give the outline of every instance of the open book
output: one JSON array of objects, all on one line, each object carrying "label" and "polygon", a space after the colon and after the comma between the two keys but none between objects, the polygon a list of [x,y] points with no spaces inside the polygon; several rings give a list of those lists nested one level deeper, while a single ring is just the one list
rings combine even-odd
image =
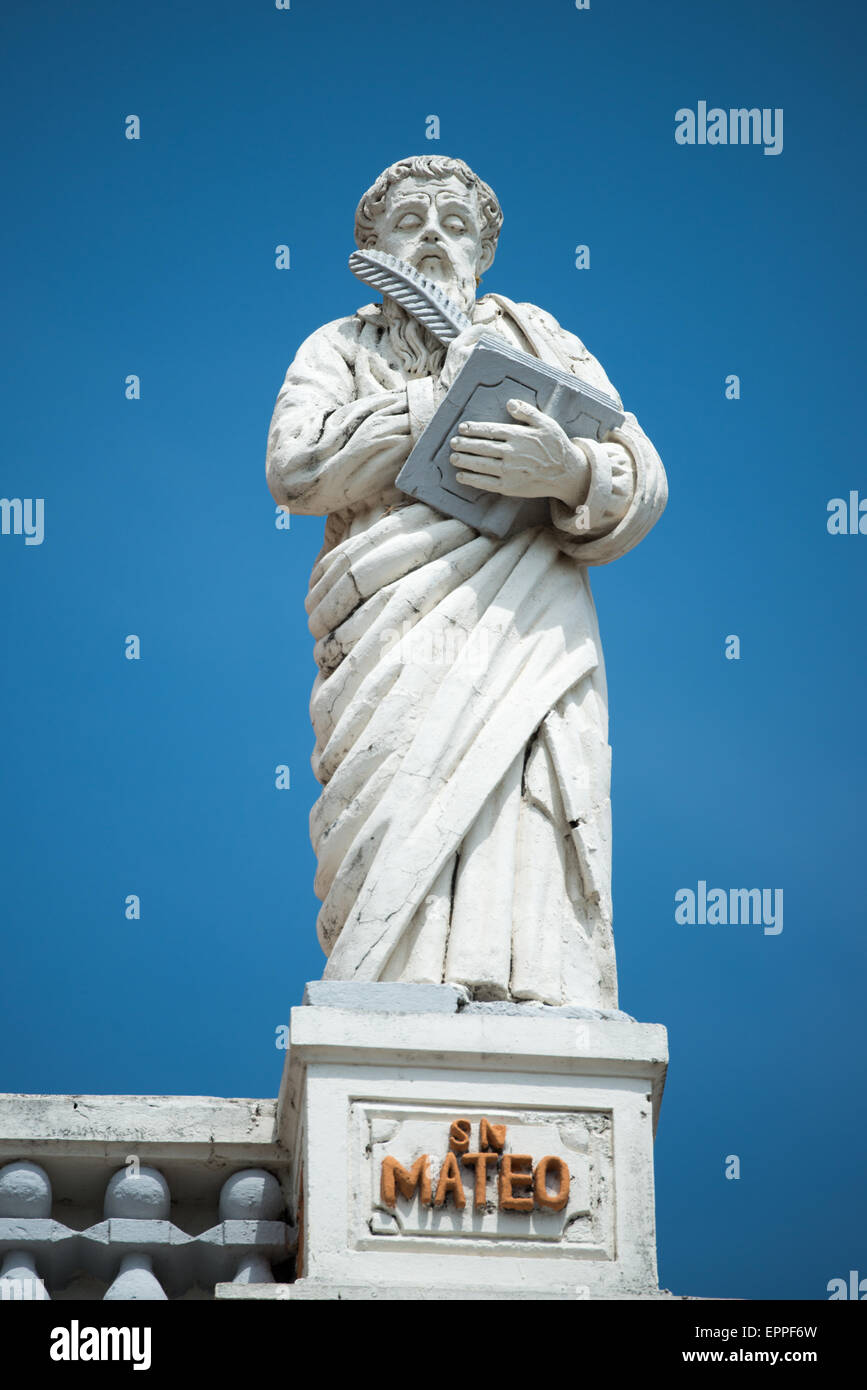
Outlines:
[{"label": "open book", "polygon": [[486,334],[480,339],[395,480],[400,490],[489,536],[503,538],[550,519],[548,500],[506,497],[457,483],[456,469],[450,462],[450,441],[462,420],[516,424],[505,405],[512,398],[527,400],[555,419],[570,438],[581,437],[603,440],[612,429],[621,425],[625,418],[615,401],[569,373],[513,348],[501,338]]}]

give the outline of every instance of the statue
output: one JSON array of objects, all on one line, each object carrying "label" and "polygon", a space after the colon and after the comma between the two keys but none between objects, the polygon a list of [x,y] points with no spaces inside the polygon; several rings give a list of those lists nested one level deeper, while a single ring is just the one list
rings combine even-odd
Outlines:
[{"label": "statue", "polygon": [[[273,498],[294,513],[326,516],[323,546],[312,573],[307,604],[318,669],[310,701],[316,743],[312,765],[323,790],[310,815],[326,979],[450,983],[466,987],[472,998],[617,1009],[610,878],[610,757],[604,665],[587,568],[615,560],[643,539],[664,509],[668,489],[659,456],[582,342],[542,309],[492,293],[475,297],[480,278],[492,263],[503,216],[494,193],[463,161],[435,155],[404,159],[386,169],[358,203],[356,245],[415,273],[461,312],[451,342],[444,342],[391,295],[321,327],[302,344],[277,399],[268,441],[267,474]],[[396,480],[482,337],[576,379],[607,399],[620,423],[600,438],[569,436],[551,415],[521,396],[508,399],[508,420],[463,420],[447,447],[456,482],[474,498],[534,499],[536,523],[495,535],[407,494]]]}]

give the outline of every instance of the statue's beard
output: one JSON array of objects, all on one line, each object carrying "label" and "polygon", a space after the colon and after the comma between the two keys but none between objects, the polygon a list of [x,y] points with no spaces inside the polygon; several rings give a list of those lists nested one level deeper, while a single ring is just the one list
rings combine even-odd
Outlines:
[{"label": "statue's beard", "polygon": [[[385,294],[383,301],[383,313],[391,348],[407,378],[418,378],[440,374],[448,346],[441,343],[397,302]],[[456,279],[442,280],[435,281],[447,296],[470,316],[475,299],[475,280],[464,282]]]}]

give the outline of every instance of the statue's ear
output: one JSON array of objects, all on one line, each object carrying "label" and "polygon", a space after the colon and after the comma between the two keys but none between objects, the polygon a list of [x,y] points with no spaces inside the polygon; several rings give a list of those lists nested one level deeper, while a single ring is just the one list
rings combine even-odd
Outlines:
[{"label": "statue's ear", "polygon": [[493,242],[489,241],[485,241],[482,245],[479,257],[477,274],[483,275],[490,267],[493,262],[495,254],[495,246]]}]

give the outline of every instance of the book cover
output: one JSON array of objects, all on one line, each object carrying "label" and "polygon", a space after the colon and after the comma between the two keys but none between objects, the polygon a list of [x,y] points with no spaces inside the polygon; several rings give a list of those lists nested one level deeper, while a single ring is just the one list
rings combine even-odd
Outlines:
[{"label": "book cover", "polygon": [[397,486],[408,495],[462,521],[490,537],[504,538],[527,527],[544,523],[550,515],[547,499],[505,497],[457,483],[455,467],[450,463],[450,441],[462,421],[515,423],[505,406],[511,398],[527,400],[555,419],[570,438],[580,437],[601,440],[625,419],[615,400],[567,372],[542,362],[490,334],[480,339],[398,475]]}]

